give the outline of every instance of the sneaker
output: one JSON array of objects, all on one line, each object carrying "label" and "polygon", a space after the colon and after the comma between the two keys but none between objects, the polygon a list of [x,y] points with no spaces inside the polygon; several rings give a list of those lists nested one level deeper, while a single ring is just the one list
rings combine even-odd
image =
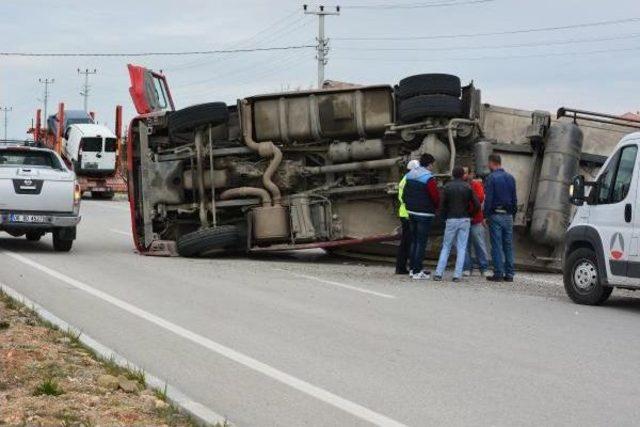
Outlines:
[{"label": "sneaker", "polygon": [[504,281],[507,282],[514,282],[514,278],[512,277],[504,277]]},{"label": "sneaker", "polygon": [[481,275],[484,279],[485,278],[489,277],[489,272],[487,271],[481,271]]},{"label": "sneaker", "polygon": [[463,274],[464,277],[470,277],[471,275],[471,271],[464,271]]},{"label": "sneaker", "polygon": [[421,272],[411,275],[412,279],[417,280],[428,280],[430,279],[430,275],[428,272],[422,271]]},{"label": "sneaker", "polygon": [[461,280],[461,278],[457,277],[453,277],[452,281],[455,282],[460,282]]},{"label": "sneaker", "polygon": [[433,277],[433,280],[436,281],[442,281],[442,276],[437,276],[437,275]]},{"label": "sneaker", "polygon": [[407,270],[405,269],[403,270],[396,270],[395,273],[397,275],[408,275],[411,273]]},{"label": "sneaker", "polygon": [[487,276],[486,279],[491,282],[500,282],[504,281],[504,279],[503,277],[492,275],[494,276]]}]

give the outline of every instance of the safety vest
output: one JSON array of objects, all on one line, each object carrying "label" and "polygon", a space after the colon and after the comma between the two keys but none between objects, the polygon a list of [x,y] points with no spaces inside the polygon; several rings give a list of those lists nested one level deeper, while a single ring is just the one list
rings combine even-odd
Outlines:
[{"label": "safety vest", "polygon": [[406,175],[405,175],[400,182],[398,188],[398,197],[399,203],[398,216],[401,218],[409,218],[409,214],[407,210],[406,205],[403,200],[403,196],[404,190],[406,183]]}]

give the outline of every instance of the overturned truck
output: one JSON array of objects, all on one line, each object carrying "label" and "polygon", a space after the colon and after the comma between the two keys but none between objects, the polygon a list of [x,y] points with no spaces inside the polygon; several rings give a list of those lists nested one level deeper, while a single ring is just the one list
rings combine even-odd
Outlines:
[{"label": "overturned truck", "polygon": [[[378,256],[390,255],[395,249],[397,237],[397,184],[408,160],[428,152],[436,158],[435,172],[442,182],[448,179],[454,164],[469,166],[479,177],[488,174],[487,157],[493,152],[501,154],[504,166],[515,175],[518,185],[518,211],[515,221],[516,262],[521,268],[552,269],[558,266],[563,235],[572,214],[567,194],[572,176],[578,172],[593,176],[621,137],[640,125],[620,118],[576,110],[560,109],[555,117],[544,111],[530,112],[481,103],[481,92],[472,84],[462,87],[458,77],[442,74],[425,74],[406,78],[394,87],[388,85],[328,87],[322,90],[268,94],[241,99],[237,104],[207,103],[176,110],[164,75],[130,64],[131,95],[139,115],[131,122],[128,149],[129,195],[135,246],[141,254],[199,256],[228,251],[254,252],[317,248]],[[441,223],[433,229],[426,257],[437,255],[443,228]]]}]

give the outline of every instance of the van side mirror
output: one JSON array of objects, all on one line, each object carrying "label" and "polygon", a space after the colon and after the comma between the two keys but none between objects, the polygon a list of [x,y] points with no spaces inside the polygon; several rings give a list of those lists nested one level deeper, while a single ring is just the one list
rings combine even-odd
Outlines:
[{"label": "van side mirror", "polygon": [[569,189],[570,199],[570,203],[571,203],[577,206],[582,206],[586,200],[585,191],[585,178],[581,175],[577,175],[572,179],[572,183]]}]

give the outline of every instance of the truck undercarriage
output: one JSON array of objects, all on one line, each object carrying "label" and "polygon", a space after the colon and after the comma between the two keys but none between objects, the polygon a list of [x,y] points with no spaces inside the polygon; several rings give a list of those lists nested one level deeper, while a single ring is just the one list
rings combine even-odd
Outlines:
[{"label": "truck undercarriage", "polygon": [[[479,176],[486,175],[486,159],[491,152],[501,153],[505,168],[513,172],[518,182],[519,207],[515,222],[517,263],[523,268],[554,269],[559,261],[561,238],[572,214],[567,195],[570,180],[579,168],[593,174],[621,134],[629,131],[629,123],[613,120],[557,119],[545,112],[529,112],[480,104],[480,92],[471,84],[462,88],[457,77],[444,75],[420,75],[403,80],[399,86],[358,86],[256,96],[240,100],[235,107],[213,102],[172,112],[152,105],[173,105],[163,77],[131,65],[132,95],[140,116],[131,122],[128,147],[129,188],[135,244],[142,254],[197,256],[224,251],[257,251],[340,247],[384,256],[394,252],[397,236],[397,186],[408,160],[428,152],[436,158],[435,172],[441,181],[448,179],[454,164],[469,166]],[[443,225],[437,220],[426,256],[434,256],[440,245]]]}]

